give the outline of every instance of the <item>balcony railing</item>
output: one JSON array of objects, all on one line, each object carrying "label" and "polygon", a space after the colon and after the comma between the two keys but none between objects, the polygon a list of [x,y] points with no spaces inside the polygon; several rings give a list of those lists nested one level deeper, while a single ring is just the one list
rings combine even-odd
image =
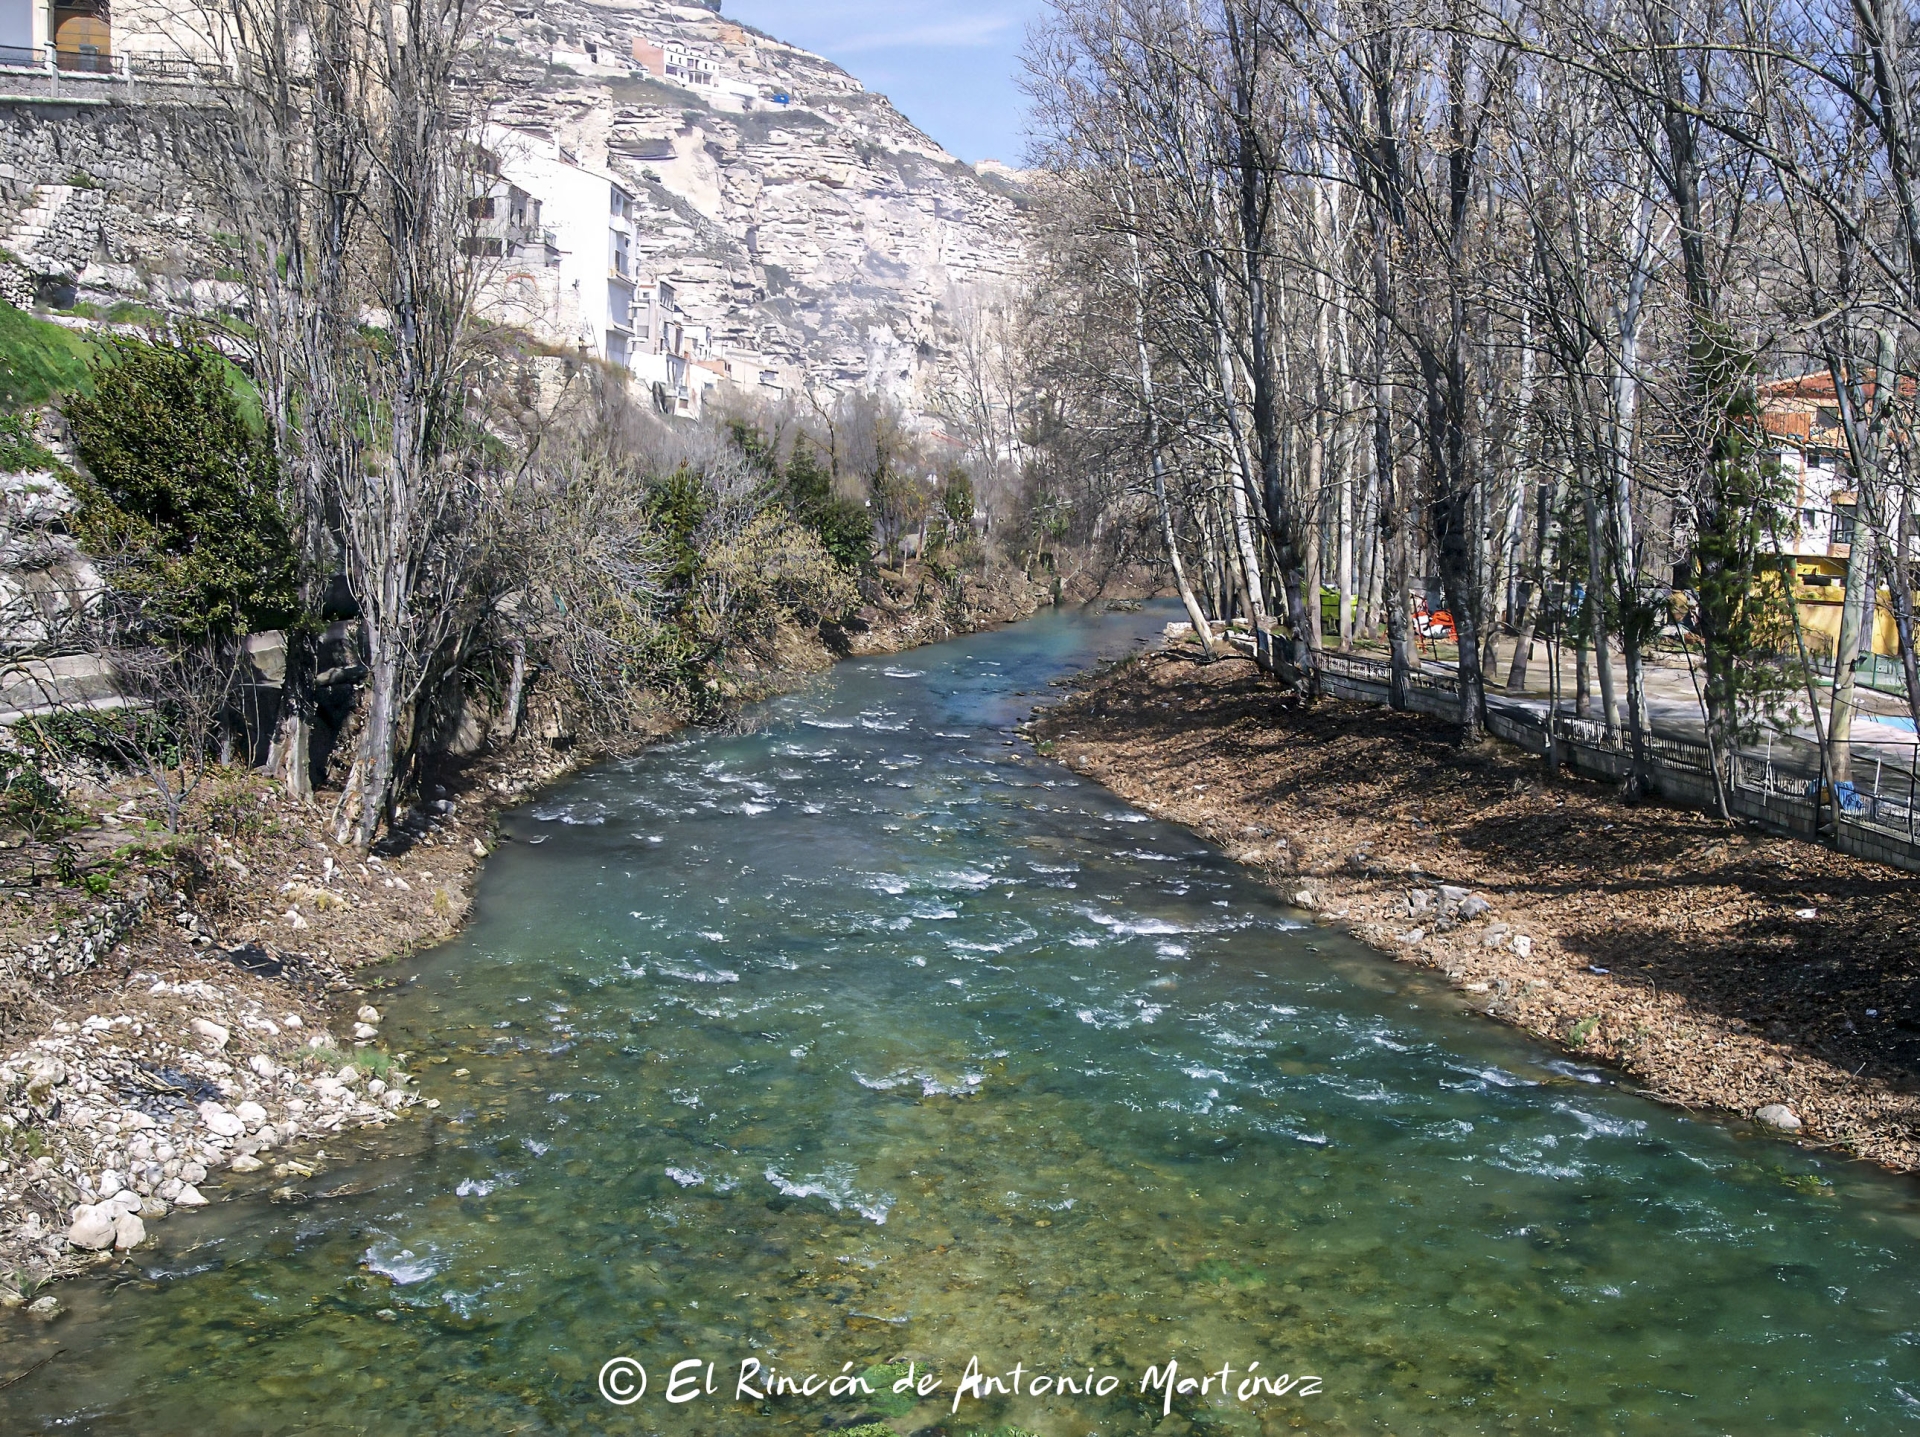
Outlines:
[{"label": "balcony railing", "polygon": [[13,90],[29,89],[51,98],[62,98],[64,84],[74,87],[64,93],[74,98],[101,95],[100,85],[220,85],[231,80],[231,70],[222,62],[188,57],[138,54],[118,55],[51,46],[38,47],[0,46],[0,83]]},{"label": "balcony railing", "polygon": [[120,73],[119,57],[95,50],[61,49],[56,48],[54,52],[57,69],[71,73],[109,75]]}]

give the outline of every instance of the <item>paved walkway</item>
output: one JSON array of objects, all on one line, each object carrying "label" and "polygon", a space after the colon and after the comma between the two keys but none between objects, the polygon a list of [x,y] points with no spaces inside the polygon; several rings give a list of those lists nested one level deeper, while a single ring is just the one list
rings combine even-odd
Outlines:
[{"label": "paved walkway", "polygon": [[[1857,687],[1853,738],[1857,782],[1872,781],[1859,770],[1863,762],[1900,772],[1902,787],[1916,760],[1916,734],[1903,697]],[[1704,717],[1694,676],[1680,655],[1652,655],[1644,671],[1650,724],[1655,735],[1700,741],[1704,738]],[[1748,750],[1764,751],[1776,744],[1783,762],[1806,766],[1810,772],[1818,767],[1818,739],[1805,693],[1783,696],[1783,707]],[[1550,701],[1547,645],[1535,642],[1524,692],[1508,692],[1503,684],[1487,683],[1488,705],[1545,716]],[[1561,654],[1559,714],[1573,717],[1574,668],[1570,652]],[[1497,662],[1489,671],[1488,680],[1506,678],[1513,653],[1513,640],[1503,639],[1497,644]],[[1626,680],[1624,665],[1616,658],[1613,664],[1616,699],[1624,725]],[[1452,675],[1455,662],[1423,653],[1423,668]],[[1827,725],[1829,690],[1817,688],[1821,730]],[[1599,687],[1595,678],[1590,718],[1600,721]],[[1357,651],[1360,656],[1385,660],[1384,647]]]}]

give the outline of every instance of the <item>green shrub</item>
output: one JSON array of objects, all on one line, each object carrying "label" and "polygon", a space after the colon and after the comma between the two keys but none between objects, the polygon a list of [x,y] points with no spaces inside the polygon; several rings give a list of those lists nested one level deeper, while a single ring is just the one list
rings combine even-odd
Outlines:
[{"label": "green shrub", "polygon": [[35,416],[30,413],[0,414],[0,472],[13,473],[36,471],[65,472],[65,467],[52,452],[39,443],[35,437]]},{"label": "green shrub", "polygon": [[796,519],[818,537],[822,547],[840,568],[858,572],[871,566],[873,550],[873,521],[865,505],[833,495],[830,473],[820,465],[810,445],[803,441],[795,446],[784,475],[787,502]]},{"label": "green shrub", "polygon": [[94,710],[77,709],[53,713],[34,719],[31,736],[22,735],[33,754],[65,760],[80,759],[113,768],[126,768],[130,747],[153,752],[163,763],[179,765],[181,736],[175,720],[157,708],[126,708]]},{"label": "green shrub", "polygon": [[286,626],[296,614],[295,554],[276,495],[277,472],[271,449],[234,390],[232,366],[212,347],[190,335],[177,344],[110,338],[93,372],[93,393],[69,400],[65,408],[87,475],[75,486],[81,502],[75,534],[92,554],[110,564],[115,589],[147,600],[161,626],[190,639]]},{"label": "green shrub", "polygon": [[36,763],[26,755],[0,754],[0,827],[24,832],[34,839],[41,839],[78,823],[63,794],[48,781]]}]

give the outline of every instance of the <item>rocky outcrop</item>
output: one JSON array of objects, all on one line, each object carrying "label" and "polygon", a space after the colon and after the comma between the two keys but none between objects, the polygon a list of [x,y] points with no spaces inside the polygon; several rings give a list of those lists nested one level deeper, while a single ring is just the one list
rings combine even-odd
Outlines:
[{"label": "rocky outcrop", "polygon": [[729,21],[720,13],[652,0],[558,0],[533,9],[496,9],[487,18],[494,53],[511,56],[502,123],[549,132],[584,164],[605,168],[634,187],[643,203],[639,265],[672,282],[688,325],[710,327],[716,357],[760,358],[785,388],[876,389],[917,408],[928,409],[948,367],[948,299],[957,288],[1002,286],[1019,270],[1022,192],[1003,165],[964,165],[915,128],[889,101],[823,58]]},{"label": "rocky outcrop", "polygon": [[[751,388],[764,376],[785,393],[877,389],[926,414],[952,366],[951,299],[958,289],[995,290],[1019,270],[1022,190],[1005,165],[966,166],[919,131],[885,98],[830,62],[701,8],[652,0],[551,0],[536,6],[493,5],[483,14],[482,35],[501,72],[500,124],[550,135],[579,163],[617,175],[640,196],[638,266],[672,283],[687,327],[711,332],[706,351]],[[134,99],[93,106],[0,101],[0,294],[17,302],[90,303],[107,312],[121,299],[162,310],[230,309],[240,299],[205,240],[219,230],[183,156],[193,145],[192,106]]]}]

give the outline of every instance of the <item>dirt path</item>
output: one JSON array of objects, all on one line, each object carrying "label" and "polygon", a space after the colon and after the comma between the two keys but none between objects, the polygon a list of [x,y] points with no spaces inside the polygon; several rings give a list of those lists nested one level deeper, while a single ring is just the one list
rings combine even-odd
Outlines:
[{"label": "dirt path", "polygon": [[1584,1056],[1616,1064],[1662,1101],[1802,1124],[1801,1138],[1907,1172],[1920,1166],[1920,879],[1818,847],[1656,804],[1624,805],[1610,788],[1577,779],[1546,779],[1539,761],[1495,741],[1462,752],[1444,726],[1421,716],[1329,699],[1302,707],[1238,658],[1203,667],[1177,652],[1159,652],[1089,678],[1070,700],[1038,718],[1031,731],[1059,758],[1149,811],[1197,830],[1261,872],[1293,900],[1400,960],[1438,969],[1484,1002],[1485,1012]]}]

